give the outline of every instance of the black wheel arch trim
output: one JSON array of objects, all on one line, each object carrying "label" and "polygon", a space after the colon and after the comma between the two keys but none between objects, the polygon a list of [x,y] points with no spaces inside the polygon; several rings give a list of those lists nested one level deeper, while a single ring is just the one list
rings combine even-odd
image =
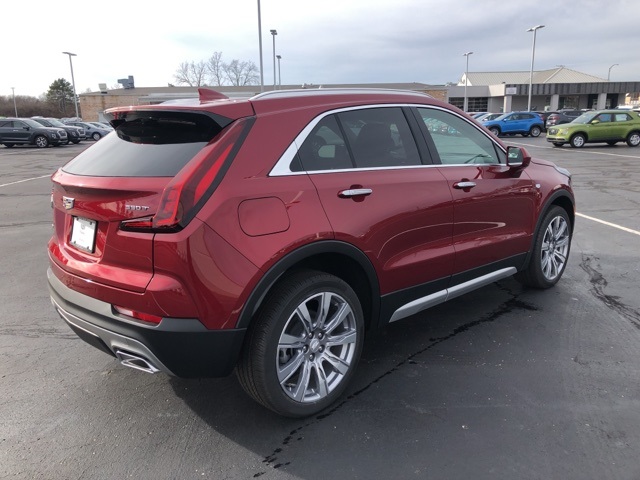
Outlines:
[{"label": "black wheel arch trim", "polygon": [[[335,240],[325,240],[305,245],[291,252],[282,258],[265,273],[251,292],[242,310],[235,328],[241,329],[248,327],[267,294],[284,273],[307,259],[324,254],[337,254],[347,256],[358,264],[366,275],[371,291],[371,303],[370,308],[371,320],[369,324],[373,327],[377,326],[380,312],[380,289],[377,275],[374,266],[364,252],[351,244]],[[363,304],[363,310],[369,310]]]},{"label": "black wheel arch trim", "polygon": [[561,198],[567,199],[571,204],[574,210],[568,212],[571,223],[571,237],[573,237],[575,222],[575,202],[574,197],[570,191],[564,189],[560,189],[551,194],[541,209],[541,212],[537,220],[533,233],[531,246],[525,260],[524,265],[527,266],[533,253],[534,243],[541,224],[548,212],[554,205],[558,205],[557,200]]}]

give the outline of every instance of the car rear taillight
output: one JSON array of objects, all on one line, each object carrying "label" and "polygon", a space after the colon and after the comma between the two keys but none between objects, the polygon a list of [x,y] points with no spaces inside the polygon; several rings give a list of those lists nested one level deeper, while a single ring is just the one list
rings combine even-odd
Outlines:
[{"label": "car rear taillight", "polygon": [[158,210],[156,215],[122,221],[120,229],[130,231],[175,232],[181,230],[190,222],[217,187],[240,148],[254,121],[254,117],[247,117],[233,123],[223,130],[205,147],[186,164],[166,186],[160,199]]}]

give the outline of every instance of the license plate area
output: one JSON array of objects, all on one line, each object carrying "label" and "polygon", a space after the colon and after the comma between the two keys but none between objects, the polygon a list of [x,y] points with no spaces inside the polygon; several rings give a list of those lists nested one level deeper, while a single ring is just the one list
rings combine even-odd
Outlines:
[{"label": "license plate area", "polygon": [[70,244],[79,249],[86,252],[94,253],[95,249],[96,228],[97,224],[96,221],[80,217],[74,217],[73,220]]}]

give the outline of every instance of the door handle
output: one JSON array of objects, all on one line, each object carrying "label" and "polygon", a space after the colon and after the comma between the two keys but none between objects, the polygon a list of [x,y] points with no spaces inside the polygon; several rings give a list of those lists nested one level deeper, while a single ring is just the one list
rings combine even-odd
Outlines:
[{"label": "door handle", "polygon": [[373,191],[372,189],[366,188],[358,188],[354,189],[349,189],[341,191],[338,195],[342,198],[346,198],[360,196],[366,196],[370,195]]},{"label": "door handle", "polygon": [[476,183],[471,181],[461,181],[454,184],[453,187],[457,189],[468,189],[472,188],[476,186]]}]

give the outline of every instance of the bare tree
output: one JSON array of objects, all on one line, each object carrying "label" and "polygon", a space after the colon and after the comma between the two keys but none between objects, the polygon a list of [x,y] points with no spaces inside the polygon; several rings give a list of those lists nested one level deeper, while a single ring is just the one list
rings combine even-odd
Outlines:
[{"label": "bare tree", "polygon": [[176,72],[174,76],[177,84],[185,84],[189,86],[196,87],[205,86],[205,75],[207,68],[207,64],[203,61],[195,62],[191,62],[182,62]]},{"label": "bare tree", "polygon": [[212,56],[207,60],[206,65],[206,69],[208,76],[211,85],[219,86],[223,85],[225,78],[225,71],[224,69],[225,65],[222,61],[222,52],[214,52]]},{"label": "bare tree", "polygon": [[227,78],[233,86],[239,86],[254,85],[258,83],[258,70],[255,64],[250,61],[241,61],[234,59],[228,64],[223,64],[224,71]]}]

